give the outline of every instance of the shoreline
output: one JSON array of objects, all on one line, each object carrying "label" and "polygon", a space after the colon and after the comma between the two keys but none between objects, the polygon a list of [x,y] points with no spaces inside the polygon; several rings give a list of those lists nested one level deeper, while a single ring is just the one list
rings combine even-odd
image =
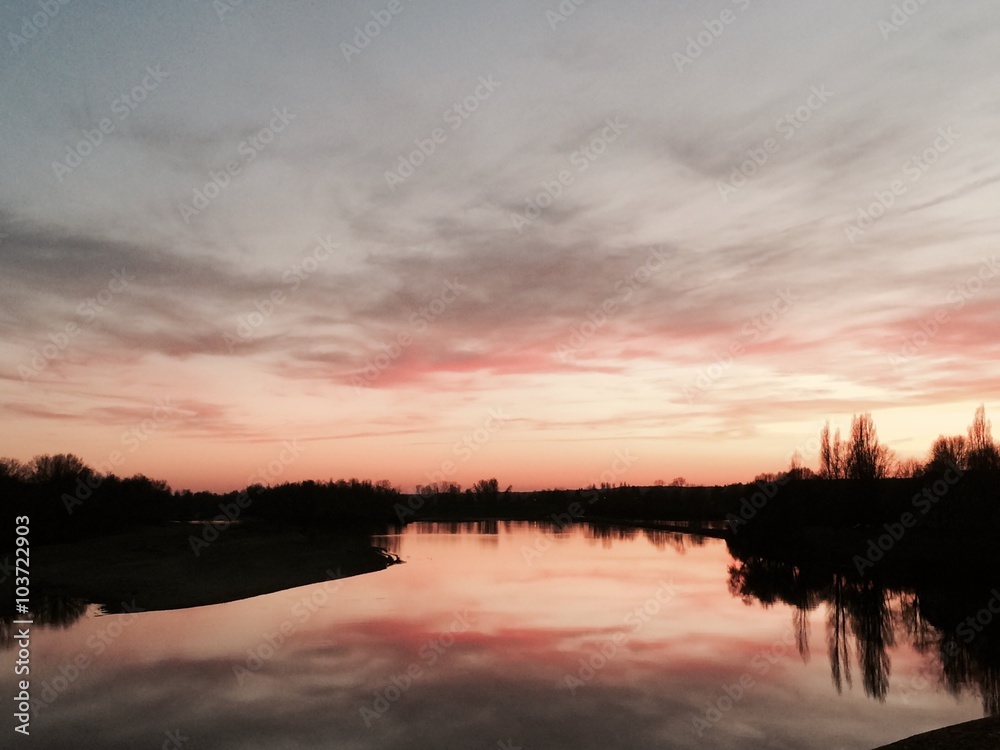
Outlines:
[{"label": "shoreline", "polygon": [[265,530],[234,526],[194,554],[190,545],[191,530],[184,526],[141,527],[124,532],[64,544],[40,545],[33,551],[34,581],[37,591],[102,604],[110,614],[129,606],[146,611],[179,609],[225,603],[315,583],[382,570],[398,562],[392,554],[370,545],[366,536],[330,532],[309,535],[287,529]]},{"label": "shoreline", "polygon": [[986,750],[1000,747],[1000,716],[994,716],[954,725],[912,736],[896,742],[878,747],[872,750]]}]

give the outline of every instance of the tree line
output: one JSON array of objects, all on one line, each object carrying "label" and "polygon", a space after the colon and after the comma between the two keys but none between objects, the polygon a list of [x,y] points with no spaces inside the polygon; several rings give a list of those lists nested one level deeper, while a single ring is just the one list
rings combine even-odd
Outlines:
[{"label": "tree line", "polygon": [[256,484],[228,493],[172,491],[165,481],[151,479],[141,474],[125,478],[97,472],[73,454],[41,455],[25,463],[9,458],[0,459],[0,508],[9,516],[29,515],[34,541],[69,541],[101,533],[110,533],[143,524],[225,521],[229,523],[289,523],[306,528],[319,524],[367,524],[393,520],[392,507],[401,494],[388,482],[353,479],[321,482],[311,480],[270,486]]},{"label": "tree line", "polygon": [[[890,484],[895,480],[908,480],[923,485],[951,470],[972,478],[973,489],[950,491],[946,505],[953,511],[962,501],[977,512],[985,508],[1000,469],[1000,450],[992,437],[984,406],[979,406],[966,435],[941,436],[934,442],[926,461],[900,460],[879,439],[871,413],[856,415],[846,440],[826,424],[821,433],[818,472],[802,466],[797,458],[784,474],[759,474],[752,484],[694,488],[678,477],[670,486],[636,487],[623,482],[575,490],[501,491],[497,478],[483,479],[464,491],[457,483],[421,485],[416,495],[405,494],[385,480],[306,481],[268,486],[257,484],[229,493],[174,491],[164,482],[139,474],[125,478],[97,472],[73,454],[41,455],[24,464],[16,459],[0,459],[0,509],[11,515],[30,515],[37,540],[62,541],[117,530],[144,523],[211,522],[222,517],[225,522],[314,525],[400,524],[427,519],[504,518],[512,520],[609,519],[699,521],[727,518],[733,512],[757,516],[745,503],[760,496],[768,498],[768,515],[786,525],[808,513],[811,521],[841,525],[890,515],[905,502],[909,486]],[[960,498],[974,496],[974,505]]]},{"label": "tree line", "polygon": [[871,413],[853,416],[850,438],[842,441],[839,428],[831,438],[829,421],[823,428],[820,438],[820,460],[819,477],[827,479],[846,479],[869,480],[889,478],[909,478],[956,468],[963,471],[992,472],[1000,470],[1000,450],[991,435],[991,422],[986,419],[985,406],[980,404],[965,436],[940,436],[933,444],[926,463],[915,459],[899,460],[891,449],[879,442],[876,428]]}]

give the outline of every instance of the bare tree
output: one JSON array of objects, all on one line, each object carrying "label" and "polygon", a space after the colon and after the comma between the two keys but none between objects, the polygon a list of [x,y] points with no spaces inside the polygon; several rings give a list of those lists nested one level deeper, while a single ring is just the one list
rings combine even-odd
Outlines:
[{"label": "bare tree", "polygon": [[885,478],[890,474],[894,460],[892,452],[878,441],[877,431],[870,412],[853,418],[851,439],[846,452],[846,473],[848,478],[872,480]]},{"label": "bare tree", "polygon": [[42,455],[34,457],[28,466],[33,481],[40,483],[58,480],[72,480],[79,476],[93,476],[94,472],[79,458],[72,454],[60,454],[56,455]]},{"label": "bare tree", "polygon": [[924,466],[918,459],[908,458],[910,459],[901,460],[897,462],[892,474],[896,478],[901,478],[905,479],[919,477],[924,471]]},{"label": "bare tree", "polygon": [[821,457],[820,474],[823,478],[832,479],[841,479],[846,477],[846,458],[844,454],[844,446],[841,441],[839,427],[831,443],[830,424],[826,422],[821,433]]},{"label": "bare tree", "polygon": [[968,429],[967,458],[968,468],[976,470],[995,470],[1000,468],[1000,452],[993,440],[991,432],[992,423],[985,418],[985,405],[980,405],[976,411],[973,423]]},{"label": "bare tree", "polygon": [[810,479],[817,476],[812,470],[802,465],[802,456],[800,451],[796,450],[791,458],[788,470],[784,472],[783,477],[790,480],[797,480]]},{"label": "bare tree", "polygon": [[495,500],[499,493],[499,484],[496,478],[478,480],[473,486],[472,490],[475,495],[479,498],[487,500]]},{"label": "bare tree", "polygon": [[847,447],[846,443],[842,442],[839,427],[835,432],[833,444],[832,458],[837,474],[837,478],[847,478]]},{"label": "bare tree", "polygon": [[956,468],[963,469],[967,468],[967,442],[965,436],[954,436],[950,437],[940,436],[932,446],[928,469],[943,470],[950,468]]},{"label": "bare tree", "polygon": [[0,479],[4,478],[8,478],[20,481],[28,479],[31,474],[31,470],[29,466],[16,459],[10,458],[0,458]]}]

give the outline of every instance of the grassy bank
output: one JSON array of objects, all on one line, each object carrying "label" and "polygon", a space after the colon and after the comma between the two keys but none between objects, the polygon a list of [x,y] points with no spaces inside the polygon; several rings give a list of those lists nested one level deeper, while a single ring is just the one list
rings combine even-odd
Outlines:
[{"label": "grassy bank", "polygon": [[128,532],[93,538],[70,544],[43,545],[32,548],[31,563],[33,597],[46,593],[105,605],[109,612],[120,611],[125,604],[147,610],[163,610],[217,604],[319,582],[335,577],[346,577],[382,570],[395,562],[391,555],[372,547],[364,534],[323,533],[307,535],[293,530],[258,530],[251,527],[234,526],[220,533],[219,537],[193,554],[190,537],[201,533],[202,526],[186,524],[139,527]]}]

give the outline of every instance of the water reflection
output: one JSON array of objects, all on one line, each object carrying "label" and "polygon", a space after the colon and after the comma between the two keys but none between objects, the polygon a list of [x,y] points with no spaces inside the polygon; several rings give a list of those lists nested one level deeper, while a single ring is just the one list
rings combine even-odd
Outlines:
[{"label": "water reflection", "polygon": [[799,650],[807,652],[809,639],[806,614],[822,606],[826,608],[826,639],[832,681],[838,693],[851,686],[854,663],[858,665],[865,694],[883,703],[889,693],[892,670],[890,651],[901,637],[926,659],[920,673],[958,696],[964,689],[980,695],[986,715],[1000,714],[1000,648],[1000,618],[982,616],[994,596],[1000,613],[1000,594],[990,587],[989,577],[976,586],[974,581],[950,582],[931,579],[921,585],[887,587],[881,583],[832,572],[807,573],[794,564],[750,556],[729,568],[729,590],[749,603],[756,602],[769,607],[778,601],[795,607]]},{"label": "water reflection", "polygon": [[9,610],[0,615],[0,648],[7,649],[14,645],[13,637],[15,633],[14,619],[31,619],[36,626],[68,629],[87,612],[89,604],[83,599],[45,592],[34,594],[31,600],[31,613],[24,615],[17,615]]},{"label": "water reflection", "polygon": [[610,548],[615,541],[631,541],[642,537],[659,550],[664,550],[668,547],[683,555],[688,547],[700,547],[705,545],[708,540],[706,536],[685,532],[668,530],[657,524],[652,524],[641,526],[608,523],[604,524],[583,524],[582,527],[587,538],[600,541],[605,548]]},{"label": "water reflection", "polygon": [[[163,745],[163,732],[178,729],[196,746],[390,749],[421,747],[496,748],[498,741],[547,750],[652,746],[679,748],[866,748],[980,715],[978,701],[962,692],[974,684],[958,678],[954,699],[929,689],[911,691],[902,701],[897,678],[921,674],[939,653],[945,603],[930,604],[911,591],[906,595],[759,559],[734,559],[722,541],[663,529],[594,524],[572,526],[482,522],[415,526],[380,534],[372,540],[407,563],[369,574],[220,605],[181,610],[95,617],[92,609],[67,629],[39,628],[33,635],[33,686],[53,700],[37,710],[30,747],[72,747],[79,737],[102,738],[93,747],[150,747]],[[692,717],[701,715],[747,672],[755,683],[703,736],[692,730]],[[975,642],[939,671],[943,679],[982,669]],[[808,659],[811,641],[827,636],[840,678],[838,697],[825,658]],[[88,665],[71,684],[61,685],[60,675],[83,655]],[[0,688],[8,689],[10,650],[0,653]],[[850,690],[852,673],[866,689]]]}]

